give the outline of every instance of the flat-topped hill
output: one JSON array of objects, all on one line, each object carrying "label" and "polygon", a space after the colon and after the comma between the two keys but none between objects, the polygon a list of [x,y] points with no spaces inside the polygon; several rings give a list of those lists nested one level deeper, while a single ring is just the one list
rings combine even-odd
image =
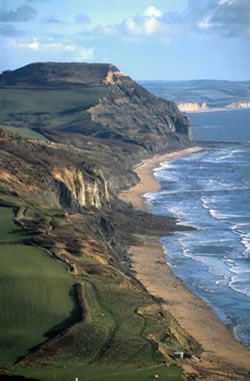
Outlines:
[{"label": "flat-topped hill", "polygon": [[33,63],[16,70],[3,72],[0,76],[0,86],[9,87],[17,86],[18,87],[31,87],[35,86],[50,87],[75,85],[73,86],[82,85],[97,85],[103,83],[106,79],[109,72],[118,72],[118,69],[114,66],[110,64],[104,64],[72,63],[60,63],[49,62],[45,63]]},{"label": "flat-topped hill", "polygon": [[46,139],[64,142],[66,133],[70,142],[77,135],[80,141],[83,136],[94,136],[95,138],[135,144],[141,146],[151,152],[156,152],[172,145],[181,144],[187,144],[189,139],[190,125],[188,119],[179,111],[174,103],[157,97],[146,90],[111,64],[61,63],[34,63],[13,71],[4,72],[0,77],[0,102],[3,107],[0,110],[0,127],[9,129],[13,132],[27,136],[27,130],[38,133]]}]

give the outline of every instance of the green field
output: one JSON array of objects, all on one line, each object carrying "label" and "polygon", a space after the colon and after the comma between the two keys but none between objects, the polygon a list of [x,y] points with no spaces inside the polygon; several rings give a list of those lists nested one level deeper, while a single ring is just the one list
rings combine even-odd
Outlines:
[{"label": "green field", "polygon": [[159,380],[179,381],[183,380],[181,369],[176,366],[165,367],[167,366],[148,368],[145,362],[145,366],[140,369],[116,368],[91,367],[77,366],[73,367],[67,366],[59,368],[55,367],[49,369],[45,367],[41,368],[31,368],[27,369],[18,367],[12,374],[17,375],[22,373],[24,375],[28,377],[33,377],[42,381],[74,381],[77,376],[80,381],[149,381],[154,379],[154,375],[159,375]]},{"label": "green field", "polygon": [[[0,366],[5,366],[14,362],[31,348],[46,340],[48,335],[53,335],[57,331],[56,327],[66,321],[70,316],[74,308],[74,299],[72,294],[73,280],[67,272],[65,266],[55,260],[43,250],[39,248],[22,244],[9,244],[9,242],[24,238],[22,233],[13,222],[14,214],[12,208],[0,208],[0,303],[1,307],[0,322]],[[8,244],[4,244],[7,240]]]}]

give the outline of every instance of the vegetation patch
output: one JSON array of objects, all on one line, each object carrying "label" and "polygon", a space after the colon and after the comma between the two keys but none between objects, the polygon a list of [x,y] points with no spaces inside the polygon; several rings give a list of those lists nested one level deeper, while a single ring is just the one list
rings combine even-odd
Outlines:
[{"label": "vegetation patch", "polygon": [[18,127],[7,125],[1,125],[0,128],[2,128],[8,132],[12,134],[20,136],[24,138],[33,139],[37,139],[45,141],[48,141],[48,139],[41,134],[34,130],[28,128],[22,127]]},{"label": "vegetation patch", "polygon": [[14,222],[15,214],[13,208],[4,207],[0,207],[0,243],[22,240],[27,237],[21,229]]}]

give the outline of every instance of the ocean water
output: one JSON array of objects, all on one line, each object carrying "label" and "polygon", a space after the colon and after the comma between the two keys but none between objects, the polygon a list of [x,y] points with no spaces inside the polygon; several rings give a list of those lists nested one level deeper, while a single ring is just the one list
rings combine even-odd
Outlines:
[{"label": "ocean water", "polygon": [[250,110],[194,114],[190,116],[194,125],[193,132],[194,139],[201,141],[214,141],[205,151],[193,154],[162,165],[154,171],[161,184],[160,192],[149,193],[145,195],[149,207],[153,213],[178,217],[179,223],[194,226],[198,230],[175,234],[161,239],[167,255],[167,260],[176,276],[182,280],[191,290],[208,303],[220,319],[233,330],[236,338],[242,342],[245,346],[250,347]]}]

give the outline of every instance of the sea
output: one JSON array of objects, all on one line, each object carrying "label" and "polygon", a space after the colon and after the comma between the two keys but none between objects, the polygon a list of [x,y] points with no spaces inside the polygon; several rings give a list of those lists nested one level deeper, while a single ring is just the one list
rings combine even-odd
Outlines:
[{"label": "sea", "polygon": [[171,162],[162,163],[154,172],[161,185],[161,191],[145,194],[148,207],[154,214],[173,216],[178,219],[178,223],[194,227],[197,229],[174,234],[160,238],[166,252],[166,260],[170,265],[176,277],[182,280],[187,287],[207,303],[218,317],[229,327],[233,330],[235,337],[247,347],[250,347],[250,110],[234,110],[192,114],[188,115],[193,127],[193,140],[206,146],[204,151],[183,157]]}]

